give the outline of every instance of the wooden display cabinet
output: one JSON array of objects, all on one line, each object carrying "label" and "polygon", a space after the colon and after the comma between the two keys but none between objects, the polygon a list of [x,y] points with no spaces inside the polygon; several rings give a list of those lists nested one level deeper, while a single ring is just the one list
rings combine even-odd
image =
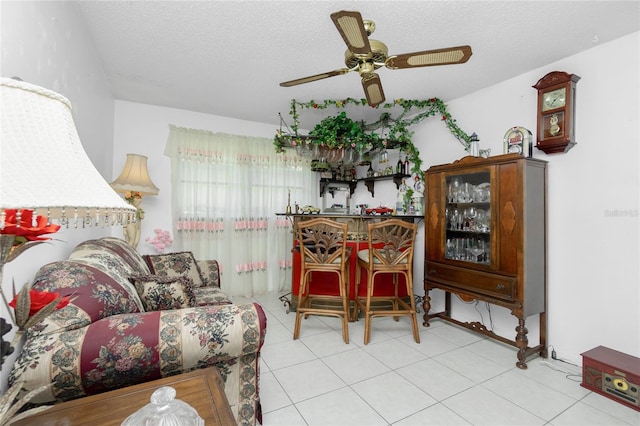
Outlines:
[{"label": "wooden display cabinet", "polygon": [[[453,163],[431,167],[426,173],[427,200],[425,211],[425,274],[424,325],[428,326],[431,318],[441,318],[518,348],[516,366],[525,370],[527,357],[536,352],[546,358],[546,162],[516,154],[508,154],[488,158],[466,157]],[[460,321],[452,317],[451,294],[455,294],[465,301],[479,300],[507,308],[518,320],[516,335],[513,340],[498,335],[481,323]],[[540,332],[539,344],[533,347],[529,346],[525,321],[528,317],[539,314]],[[434,289],[445,290],[445,311],[432,313],[429,292]]]}]

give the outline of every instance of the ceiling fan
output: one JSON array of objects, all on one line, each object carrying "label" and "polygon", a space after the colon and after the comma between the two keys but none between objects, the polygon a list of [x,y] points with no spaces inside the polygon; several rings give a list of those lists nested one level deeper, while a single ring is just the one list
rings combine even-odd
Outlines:
[{"label": "ceiling fan", "polygon": [[280,83],[283,88],[311,82],[355,71],[359,72],[367,101],[370,106],[376,106],[385,100],[384,94],[379,76],[374,71],[383,66],[392,69],[398,69],[466,63],[472,54],[471,47],[467,45],[389,56],[387,46],[382,42],[368,38],[375,29],[375,22],[368,20],[363,20],[360,13],[356,11],[340,11],[331,14],[331,18],[346,44],[345,61],[346,68],[344,68]]}]

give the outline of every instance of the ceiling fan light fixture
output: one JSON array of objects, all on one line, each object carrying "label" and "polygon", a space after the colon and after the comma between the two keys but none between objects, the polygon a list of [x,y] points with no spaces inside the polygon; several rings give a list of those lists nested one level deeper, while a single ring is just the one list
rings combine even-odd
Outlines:
[{"label": "ceiling fan light fixture", "polygon": [[385,44],[377,40],[369,39],[371,50],[368,54],[357,54],[348,49],[345,52],[345,65],[349,68],[359,67],[364,61],[373,63],[375,70],[385,65],[388,55],[388,49]]},{"label": "ceiling fan light fixture", "polygon": [[367,36],[370,36],[375,30],[376,26],[374,21],[370,20],[363,20],[363,25]]},{"label": "ceiling fan light fixture", "polygon": [[365,61],[360,64],[359,70],[359,74],[364,77],[365,76],[369,75],[374,72],[375,68],[375,67],[373,63],[369,61]]}]

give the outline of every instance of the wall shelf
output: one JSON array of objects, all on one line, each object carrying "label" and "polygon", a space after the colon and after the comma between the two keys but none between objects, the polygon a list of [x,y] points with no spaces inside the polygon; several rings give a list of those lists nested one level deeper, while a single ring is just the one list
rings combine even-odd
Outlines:
[{"label": "wall shelf", "polygon": [[411,178],[411,175],[405,174],[397,173],[395,174],[373,177],[360,178],[354,181],[343,181],[324,178],[321,178],[319,182],[320,196],[323,196],[329,184],[348,184],[350,188],[350,194],[353,195],[357,186],[357,182],[363,181],[372,196],[375,196],[374,191],[376,181],[385,180],[393,180],[398,190],[404,178]]},{"label": "wall shelf", "polygon": [[410,175],[399,173],[394,174],[374,177],[369,177],[358,179],[358,181],[364,181],[365,184],[372,196],[376,196],[374,194],[375,181],[382,180],[388,180],[392,179],[395,184],[397,189],[399,189],[403,179],[412,177]]}]

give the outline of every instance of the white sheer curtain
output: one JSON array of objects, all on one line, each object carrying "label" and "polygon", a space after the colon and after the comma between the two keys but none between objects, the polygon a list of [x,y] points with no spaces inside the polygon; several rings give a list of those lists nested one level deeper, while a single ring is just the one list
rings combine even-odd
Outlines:
[{"label": "white sheer curtain", "polygon": [[222,269],[222,289],[230,296],[245,296],[289,289],[291,285],[291,223],[286,217],[275,214],[285,212],[289,196],[292,207],[296,201],[301,205],[316,204],[318,197],[318,180],[305,161],[291,152],[276,154],[272,139],[217,133],[201,130],[172,126],[164,153],[171,158],[172,210],[176,250],[191,250],[198,259],[217,259]]}]

